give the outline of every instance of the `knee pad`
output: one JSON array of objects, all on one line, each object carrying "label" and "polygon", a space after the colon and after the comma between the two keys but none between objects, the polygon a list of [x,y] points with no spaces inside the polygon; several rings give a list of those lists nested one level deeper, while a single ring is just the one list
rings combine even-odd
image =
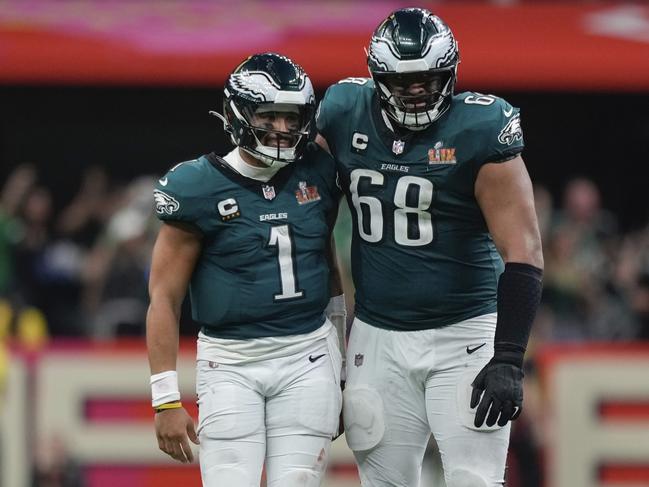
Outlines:
[{"label": "knee pad", "polygon": [[352,387],[344,389],[343,413],[345,428],[345,434],[349,447],[354,451],[361,451],[368,450],[376,446],[382,440],[385,430],[385,424],[383,402],[379,394],[368,387]]},{"label": "knee pad", "polygon": [[446,481],[448,487],[488,487],[487,481],[481,476],[469,470],[463,469],[456,469],[450,473]]},{"label": "knee pad", "polygon": [[322,472],[308,469],[300,469],[298,470],[293,470],[277,480],[269,483],[269,487],[320,487],[322,479]]}]

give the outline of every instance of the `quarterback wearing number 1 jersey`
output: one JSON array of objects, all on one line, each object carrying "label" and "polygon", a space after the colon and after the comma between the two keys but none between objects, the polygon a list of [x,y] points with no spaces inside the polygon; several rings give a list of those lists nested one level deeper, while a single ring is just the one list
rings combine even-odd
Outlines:
[{"label": "quarterback wearing number 1 jersey", "polygon": [[[156,214],[163,223],[154,248],[150,281],[151,304],[147,318],[147,342],[151,367],[152,402],[159,448],[178,461],[191,462],[193,458],[188,439],[198,443],[202,480],[204,487],[259,487],[264,465],[268,487],[318,487],[323,480],[332,438],[338,434],[342,399],[341,382],[342,359],[337,331],[331,321],[340,321],[344,310],[336,309],[340,291],[331,244],[331,231],[340,199],[332,157],[316,146],[307,145],[314,135],[315,98],[311,82],[302,68],[286,57],[273,53],[251,55],[232,72],[225,85],[223,114],[217,113],[236,148],[222,157],[212,153],[175,166],[161,178],[154,192]],[[180,402],[176,370],[178,313],[188,287],[193,317],[198,324],[196,389],[199,409],[198,430]]]},{"label": "quarterback wearing number 1 jersey", "polygon": [[293,335],[311,332],[321,327],[324,321],[323,311],[329,300],[329,270],[324,253],[329,235],[327,217],[337,206],[334,169],[329,156],[322,150],[308,153],[305,160],[283,169],[267,182],[247,178],[232,169],[226,160],[213,153],[179,165],[162,178],[155,191],[157,216],[164,221],[186,222],[200,229],[205,241],[202,256],[194,271],[189,289],[194,321],[200,324],[203,335],[226,339],[241,339]]},{"label": "quarterback wearing number 1 jersey", "polygon": [[397,9],[377,27],[369,45],[368,62],[371,78],[348,78],[328,88],[317,115],[318,142],[335,157],[341,189],[345,192],[353,219],[352,266],[356,308],[347,351],[347,379],[343,404],[346,439],[356,458],[363,487],[418,487],[422,459],[431,431],[439,445],[447,487],[493,487],[503,485],[510,421],[520,413],[522,400],[522,359],[540,292],[542,258],[529,178],[520,155],[524,147],[519,110],[500,98],[473,92],[453,94],[460,54],[451,30],[440,18],[421,8]]}]

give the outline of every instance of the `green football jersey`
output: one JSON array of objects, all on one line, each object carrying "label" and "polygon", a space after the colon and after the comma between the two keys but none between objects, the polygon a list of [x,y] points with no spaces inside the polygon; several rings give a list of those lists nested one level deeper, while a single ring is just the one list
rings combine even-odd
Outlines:
[{"label": "green football jersey", "polygon": [[484,314],[496,311],[497,280],[504,267],[474,195],[474,182],[483,163],[509,160],[523,150],[523,140],[518,109],[497,97],[475,93],[464,93],[454,96],[449,110],[438,120],[423,131],[412,131],[400,139],[388,127],[389,119],[379,108],[372,79],[351,77],[329,88],[319,108],[317,119],[318,129],[327,141],[336,162],[340,184],[345,193],[353,216],[352,271],[356,294],[356,316],[369,324],[387,329],[416,330],[441,327]]},{"label": "green football jersey", "polygon": [[325,252],[330,233],[330,219],[334,218],[340,196],[335,181],[335,167],[332,158],[322,150],[307,153],[303,159],[282,169],[266,183],[241,176],[214,153],[175,166],[160,180],[154,192],[157,216],[162,220],[184,222],[196,226],[203,234],[203,250],[192,276],[189,291],[193,318],[207,335],[222,338],[241,339],[309,333],[324,324],[324,310],[330,297],[329,270]]}]

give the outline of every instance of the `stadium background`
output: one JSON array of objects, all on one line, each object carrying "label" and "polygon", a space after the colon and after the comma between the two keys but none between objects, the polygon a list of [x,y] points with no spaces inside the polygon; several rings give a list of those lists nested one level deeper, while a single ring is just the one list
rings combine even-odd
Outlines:
[{"label": "stadium background", "polygon": [[[222,106],[220,89],[228,72],[249,53],[272,50],[287,54],[305,67],[321,96],[329,84],[347,76],[366,76],[363,49],[374,26],[392,9],[413,4],[396,1],[133,1],[0,1],[0,383],[0,487],[198,485],[197,466],[174,466],[157,450],[148,403],[148,371],[142,338],[148,259],[156,228],[149,197],[153,181],[173,164],[213,150],[229,148],[218,123],[206,111]],[[649,5],[643,2],[511,1],[419,2],[442,16],[454,30],[460,46],[459,89],[495,93],[521,108],[527,148],[524,156],[533,180],[546,258],[545,292],[528,355],[525,415],[514,425],[507,486],[596,487],[649,485],[649,380],[649,254],[648,188],[649,138]],[[341,440],[335,443],[327,486],[358,485],[349,453]],[[192,402],[192,323],[185,318],[181,379],[187,404]],[[348,266],[349,220],[343,208],[336,233],[343,266]],[[422,487],[438,475],[433,444]],[[348,299],[354,294],[346,281]]]}]

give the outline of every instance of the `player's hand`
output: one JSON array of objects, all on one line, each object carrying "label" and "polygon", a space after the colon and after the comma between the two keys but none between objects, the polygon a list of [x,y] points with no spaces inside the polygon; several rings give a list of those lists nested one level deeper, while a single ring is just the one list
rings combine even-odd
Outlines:
[{"label": "player's hand", "polygon": [[178,408],[176,409],[169,409],[155,413],[155,429],[159,448],[173,458],[183,463],[188,463],[193,461],[193,454],[189,444],[188,437],[194,444],[199,444],[194,423],[192,419],[184,408]]},{"label": "player's hand", "polygon": [[524,374],[521,368],[513,364],[498,362],[492,359],[478,374],[472,384],[473,388],[470,405],[472,409],[477,407],[474,423],[475,427],[481,427],[486,420],[487,426],[492,426],[497,422],[502,428],[509,420],[514,420],[521,414],[523,398],[523,380]]}]

